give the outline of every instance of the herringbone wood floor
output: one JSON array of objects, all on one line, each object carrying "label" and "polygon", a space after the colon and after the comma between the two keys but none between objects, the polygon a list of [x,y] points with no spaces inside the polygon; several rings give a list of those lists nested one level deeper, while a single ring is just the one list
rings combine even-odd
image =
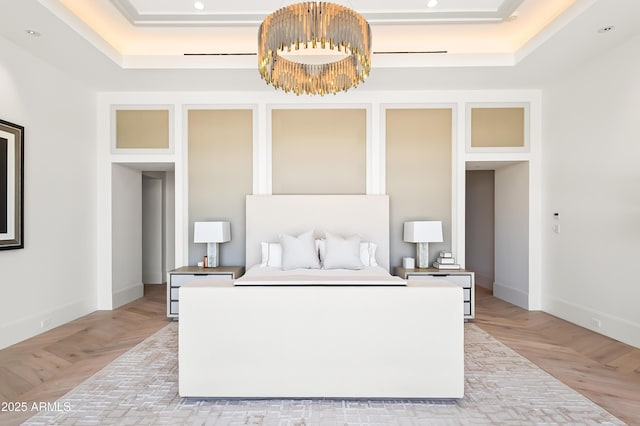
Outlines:
[{"label": "herringbone wood floor", "polygon": [[0,401],[13,402],[27,402],[27,412],[0,412],[0,425],[10,425],[19,424],[38,412],[31,410],[33,402],[53,402],[134,346],[163,327],[171,321],[166,316],[166,287],[162,285],[145,285],[145,297],[112,311],[98,311],[0,351]]},{"label": "herringbone wood floor", "polygon": [[[551,374],[631,425],[640,425],[640,350],[620,343],[541,312],[528,312],[493,297],[486,290],[477,289],[477,325]],[[126,351],[167,324],[164,286],[145,286],[145,297],[113,311],[99,311],[6,349],[0,351],[0,401],[27,402],[30,407],[33,402],[54,401]],[[0,412],[0,425],[19,424],[36,412]]]},{"label": "herringbone wood floor", "polygon": [[542,312],[530,312],[493,297],[488,290],[477,288],[476,297],[476,317],[475,324],[558,379],[590,399],[630,425],[640,425],[640,349],[624,344],[558,318]]}]

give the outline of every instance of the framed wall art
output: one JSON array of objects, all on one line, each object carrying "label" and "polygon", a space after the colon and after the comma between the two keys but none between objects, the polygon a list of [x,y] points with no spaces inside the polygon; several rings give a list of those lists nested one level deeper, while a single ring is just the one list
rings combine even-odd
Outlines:
[{"label": "framed wall art", "polygon": [[23,197],[24,193],[23,183],[24,177],[24,127],[5,121],[0,119],[0,250],[19,249],[24,247],[23,235],[24,231]]}]

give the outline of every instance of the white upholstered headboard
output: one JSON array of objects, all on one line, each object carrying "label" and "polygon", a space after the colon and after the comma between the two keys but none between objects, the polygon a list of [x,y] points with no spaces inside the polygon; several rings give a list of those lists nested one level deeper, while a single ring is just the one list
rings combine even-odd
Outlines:
[{"label": "white upholstered headboard", "polygon": [[324,236],[325,231],[344,236],[359,235],[362,241],[369,241],[378,244],[376,259],[379,265],[389,271],[389,198],[385,195],[248,195],[246,199],[246,267],[247,269],[261,262],[261,242],[277,242],[280,234],[296,235],[314,228],[317,237]]}]

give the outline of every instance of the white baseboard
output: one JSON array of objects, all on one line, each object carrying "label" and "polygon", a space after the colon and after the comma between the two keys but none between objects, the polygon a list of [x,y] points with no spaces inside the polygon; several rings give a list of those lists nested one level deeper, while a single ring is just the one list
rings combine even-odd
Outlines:
[{"label": "white baseboard", "polygon": [[[550,298],[546,297],[543,302],[544,311],[550,314],[598,333],[638,348],[640,348],[640,324],[636,323],[608,314],[557,298]],[[596,326],[598,321],[600,322],[600,327]]]},{"label": "white baseboard", "polygon": [[493,295],[503,300],[527,310],[529,305],[528,298],[528,294],[520,290],[510,287],[498,282],[493,282]]},{"label": "white baseboard", "polygon": [[117,291],[113,293],[113,302],[112,309],[115,309],[121,306],[131,302],[143,296],[144,288],[144,284],[141,282],[129,286],[123,289]]},{"label": "white baseboard", "polygon": [[96,305],[95,300],[80,300],[52,309],[32,315],[27,318],[4,324],[0,327],[0,349],[2,349],[37,335],[95,311]]}]

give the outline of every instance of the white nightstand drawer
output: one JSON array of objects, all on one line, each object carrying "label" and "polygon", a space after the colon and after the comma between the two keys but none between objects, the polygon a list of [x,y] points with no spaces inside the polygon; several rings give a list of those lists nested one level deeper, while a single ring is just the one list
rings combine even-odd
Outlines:
[{"label": "white nightstand drawer", "polygon": [[464,288],[471,288],[472,283],[471,276],[469,275],[456,275],[452,274],[445,277],[443,277],[443,278],[460,286]]},{"label": "white nightstand drawer", "polygon": [[211,281],[219,281],[219,283],[212,283],[212,285],[227,285],[227,282],[240,277],[244,272],[244,267],[240,266],[223,266],[212,268],[200,268],[193,266],[187,266],[178,268],[167,273],[167,316],[171,318],[178,319],[179,315],[179,305],[180,287],[192,282]]},{"label": "white nightstand drawer", "polygon": [[228,280],[232,279],[233,275],[231,274],[171,274],[171,286],[174,287],[180,286],[192,281],[201,280]]},{"label": "white nightstand drawer", "polygon": [[464,317],[466,321],[475,318],[475,276],[472,271],[462,270],[447,270],[431,268],[417,269],[409,269],[398,266],[395,270],[395,274],[407,280],[423,280],[434,279],[445,280],[462,288],[463,289]]},{"label": "white nightstand drawer", "polygon": [[172,287],[170,291],[170,299],[173,300],[178,300],[179,294],[179,287]]},{"label": "white nightstand drawer", "polygon": [[439,279],[443,279],[449,281],[458,285],[463,288],[470,289],[472,285],[471,275],[458,275],[443,273],[435,273],[433,274],[408,274],[407,279],[410,280],[428,279],[430,278]]}]

